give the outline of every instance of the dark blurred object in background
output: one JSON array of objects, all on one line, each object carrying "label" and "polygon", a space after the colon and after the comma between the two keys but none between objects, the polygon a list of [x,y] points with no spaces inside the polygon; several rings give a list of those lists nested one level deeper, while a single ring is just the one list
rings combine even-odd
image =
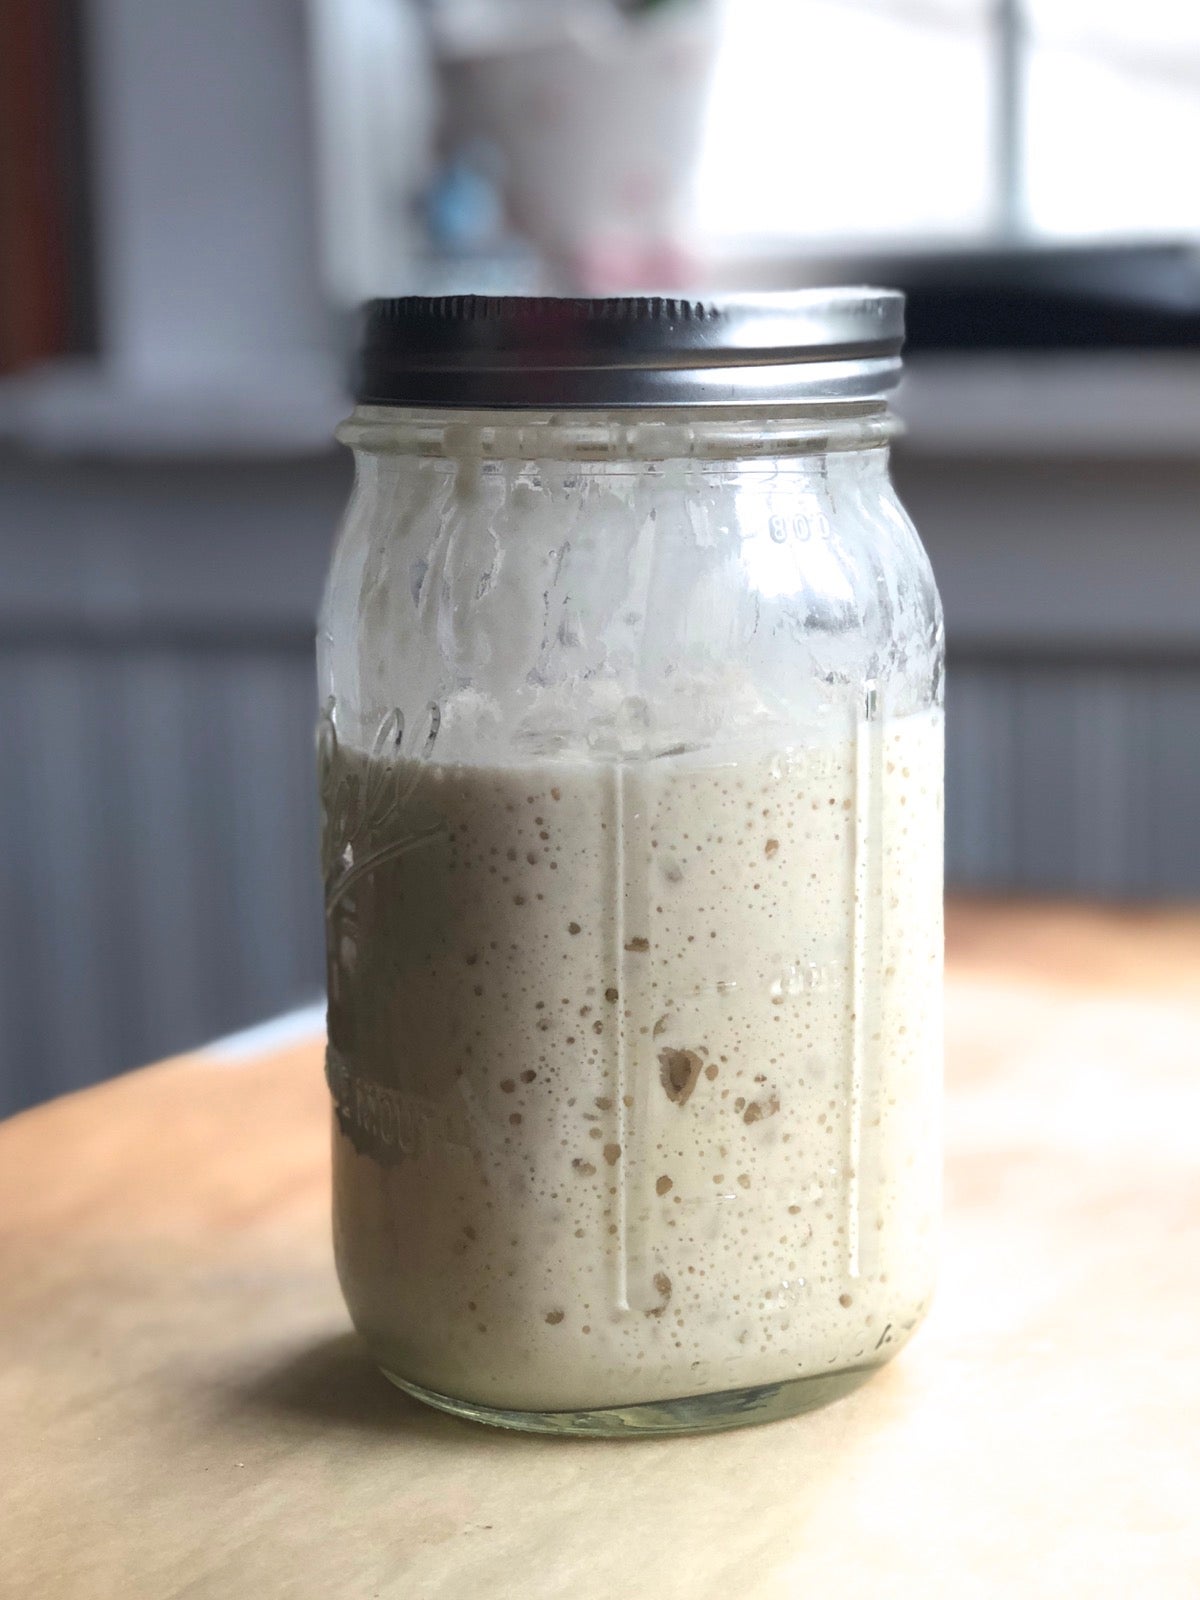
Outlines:
[{"label": "dark blurred object in background", "polygon": [[778,289],[783,284],[872,281],[896,286],[906,291],[907,354],[953,351],[1029,351],[1193,349],[1200,345],[1200,239],[1188,240],[1066,244],[1028,238],[1019,243],[988,239],[969,246],[948,243],[908,249],[861,245],[836,252],[765,249],[754,257],[736,255],[709,265],[710,283]]},{"label": "dark blurred object in background", "polygon": [[908,353],[923,351],[976,350],[1167,349],[1200,347],[1200,246],[1177,243],[1159,244],[1049,246],[883,256],[871,263],[882,280],[907,290]]}]

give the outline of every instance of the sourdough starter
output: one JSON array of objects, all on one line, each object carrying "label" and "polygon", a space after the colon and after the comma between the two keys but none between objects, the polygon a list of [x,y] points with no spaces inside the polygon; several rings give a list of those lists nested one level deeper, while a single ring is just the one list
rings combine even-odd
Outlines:
[{"label": "sourdough starter", "polygon": [[525,766],[416,765],[333,748],[324,771],[330,995],[329,1078],[335,1101],[335,1235],[339,1272],[355,1321],[388,1371],[442,1394],[508,1409],[595,1409],[781,1382],[885,1360],[913,1328],[931,1294],[939,1184],[942,725],[939,712],[862,725],[856,737],[744,755],[724,766],[685,753],[641,763],[557,761]]}]

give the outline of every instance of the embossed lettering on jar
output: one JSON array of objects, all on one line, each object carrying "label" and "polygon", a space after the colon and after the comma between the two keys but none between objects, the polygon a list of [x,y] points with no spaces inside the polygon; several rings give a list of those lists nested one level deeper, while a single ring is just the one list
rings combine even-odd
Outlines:
[{"label": "embossed lettering on jar", "polygon": [[941,609],[925,553],[889,482],[886,393],[897,373],[902,301],[887,290],[829,290],[710,306],[670,302],[410,301],[376,303],[368,319],[360,403],[341,436],[356,449],[357,480],[327,583],[318,650],[336,1261],[353,1320],[389,1377],[432,1404],[511,1427],[608,1433],[720,1427],[787,1414],[841,1391],[898,1350],[926,1311],[934,1279],[940,1180],[942,753]]}]

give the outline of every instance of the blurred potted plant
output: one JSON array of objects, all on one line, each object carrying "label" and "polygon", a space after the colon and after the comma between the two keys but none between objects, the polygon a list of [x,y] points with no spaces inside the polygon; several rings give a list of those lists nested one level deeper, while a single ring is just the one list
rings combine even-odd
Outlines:
[{"label": "blurred potted plant", "polygon": [[567,286],[594,292],[680,286],[689,276],[687,199],[700,142],[716,42],[714,0],[435,0],[428,8],[442,77],[446,136],[450,145],[485,140],[496,152],[500,187],[512,222],[537,246]]}]

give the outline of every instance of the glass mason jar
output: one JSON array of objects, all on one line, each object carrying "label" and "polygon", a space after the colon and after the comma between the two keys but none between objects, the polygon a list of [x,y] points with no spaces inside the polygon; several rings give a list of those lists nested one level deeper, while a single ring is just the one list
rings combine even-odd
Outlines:
[{"label": "glass mason jar", "polygon": [[898,1350],[926,1310],[934,1278],[940,1184],[943,624],[930,564],[889,480],[886,392],[898,374],[903,300],[887,290],[822,290],[709,305],[668,301],[406,300],[374,303],[368,316],[359,405],[340,435],[356,452],[357,480],[332,561],[320,628],[320,772],[328,959],[328,1080],[334,1102],[334,1248],[353,1322],[389,1378],[435,1407],[520,1429],[601,1433],[696,1430],[774,1418],[839,1393]]}]

